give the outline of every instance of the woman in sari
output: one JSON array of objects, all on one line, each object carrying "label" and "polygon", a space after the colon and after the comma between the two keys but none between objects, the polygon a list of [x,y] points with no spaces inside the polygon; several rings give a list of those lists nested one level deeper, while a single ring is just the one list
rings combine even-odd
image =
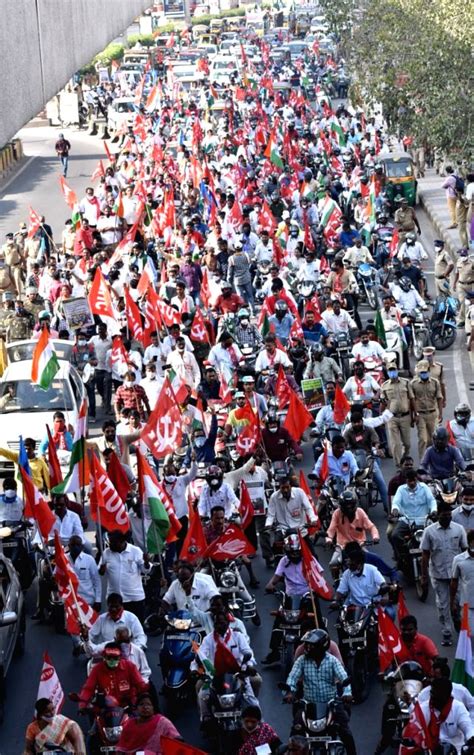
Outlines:
[{"label": "woman in sari", "polygon": [[55,706],[48,698],[40,698],[35,704],[36,715],[34,721],[27,727],[24,755],[46,752],[50,749],[49,745],[61,746],[77,755],[87,755],[82,731],[76,722],[60,714],[55,713]]},{"label": "woman in sari", "polygon": [[174,739],[181,739],[180,735],[172,722],[160,714],[155,713],[152,701],[148,693],[142,693],[137,700],[136,710],[137,716],[128,720],[124,725],[120,739],[117,746],[117,753],[134,753],[145,750],[156,755],[161,755],[162,751],[160,743],[161,737],[165,736]]}]

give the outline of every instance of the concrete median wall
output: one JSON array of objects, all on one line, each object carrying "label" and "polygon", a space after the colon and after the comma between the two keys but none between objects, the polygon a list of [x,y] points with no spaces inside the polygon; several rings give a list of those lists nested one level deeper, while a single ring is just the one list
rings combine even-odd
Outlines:
[{"label": "concrete median wall", "polygon": [[151,5],[151,0],[1,0],[0,38],[2,54],[0,70],[0,147],[5,144],[23,125],[40,112],[48,100],[64,86],[72,75],[126,28],[142,12]]}]

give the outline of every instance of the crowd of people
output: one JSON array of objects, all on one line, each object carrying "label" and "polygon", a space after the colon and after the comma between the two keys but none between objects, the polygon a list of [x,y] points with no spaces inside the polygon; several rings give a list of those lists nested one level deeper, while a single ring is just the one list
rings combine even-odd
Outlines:
[{"label": "crowd of people", "polygon": [[[87,394],[89,423],[101,418],[101,435],[87,439],[86,453],[96,458],[116,491],[125,490],[129,531],[97,526],[96,540],[88,538],[89,500],[54,490],[47,462],[56,450],[74,455],[76,430],[59,410],[38,449],[34,438],[24,439],[32,483],[49,501],[54,521],[45,538],[35,535],[39,554],[53,537],[63,545],[79,597],[95,612],[91,622],[77,609],[72,655],[89,659],[88,675],[77,697],[80,711],[93,717],[101,695],[130,711],[116,743],[116,752],[166,752],[163,741],[183,738],[174,723],[161,713],[147,653],[147,633],[157,626],[162,631],[172,610],[189,616],[202,633],[189,672],[196,692],[202,737],[215,749],[212,685],[218,670],[239,673],[243,703],[235,753],[313,752],[306,736],[303,704],[329,704],[337,697],[332,726],[349,755],[362,751],[350,728],[351,680],[344,649],[331,640],[319,601],[329,595],[316,587],[307,565],[316,563],[320,535],[332,549],[333,607],[380,605],[387,617],[396,617],[400,574],[365,546],[382,536],[361,503],[357,486],[366,476],[387,519],[387,535],[399,566],[412,524],[423,526],[421,584],[432,583],[444,647],[454,644],[459,605],[474,611],[470,576],[474,557],[474,483],[469,466],[474,454],[474,423],[468,403],[458,403],[452,418],[446,417],[447,393],[443,369],[430,345],[414,360],[410,316],[427,308],[430,295],[422,267],[427,257],[416,212],[402,195],[390,206],[384,193],[387,181],[380,160],[394,145],[382,115],[331,102],[323,83],[344,67],[337,55],[320,53],[316,39],[299,58],[271,59],[271,39],[250,38],[259,54],[248,59],[243,42],[234,51],[242,63],[227,85],[213,87],[204,76],[199,89],[182,90],[169,62],[178,50],[167,49],[168,75],[156,76],[164,55],[153,51],[135,88],[118,78],[98,88],[107,102],[132,93],[136,111],[109,145],[81,199],[66,184],[71,143],[61,133],[56,144],[65,199],[72,211],[59,240],[44,216],[35,213],[2,245],[0,325],[5,342],[42,337],[71,342],[71,363],[81,377]],[[213,563],[217,543],[230,563],[236,550],[225,550],[231,537],[241,548],[237,576],[242,616],[259,628],[262,619],[251,590],[259,588],[258,548],[272,576],[265,588],[272,593],[280,584],[292,604],[309,601],[310,608],[286,682],[284,701],[295,705],[292,732],[272,729],[258,700],[263,679],[257,668],[281,662],[282,620],[276,616],[266,659],[256,659],[244,622],[228,604]],[[406,612],[400,621],[400,646],[393,654],[393,666],[421,677],[425,687],[418,697],[430,737],[430,752],[443,743],[474,744],[473,699],[466,687],[453,683],[433,641],[418,632],[416,617]],[[86,753],[82,729],[42,697],[26,733],[25,753],[43,752],[51,744]],[[455,292],[462,304],[460,316],[470,337],[472,261],[465,249],[454,264],[440,240],[435,242],[436,295],[452,294],[450,277],[456,267]],[[8,476],[0,502],[0,521],[12,523],[27,515],[15,479]],[[165,543],[152,548],[143,523],[156,518],[150,484],[166,503]],[[37,621],[46,621],[58,567],[48,563],[38,576]],[[373,267],[378,309],[376,317],[363,324],[361,265]],[[434,494],[430,481],[459,476],[455,510]],[[331,479],[341,489],[323,532],[320,494]],[[385,705],[378,754],[391,747],[394,698]],[[314,439],[313,492],[300,466],[311,435]],[[92,317],[77,327],[68,302],[86,299]],[[426,741],[410,728],[408,749],[399,752],[425,752]],[[17,451],[0,448],[0,455],[21,465]],[[395,329],[400,347],[390,350],[386,335]],[[0,400],[0,412],[9,412],[9,391]],[[410,454],[416,427],[418,465]],[[390,457],[398,469],[388,481]],[[87,740],[99,737],[95,723]],[[191,40],[178,43],[184,55]]]}]

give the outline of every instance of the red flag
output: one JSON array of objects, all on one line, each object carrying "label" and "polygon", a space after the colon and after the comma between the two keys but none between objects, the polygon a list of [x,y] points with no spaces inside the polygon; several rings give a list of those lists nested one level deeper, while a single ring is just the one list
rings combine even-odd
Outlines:
[{"label": "red flag", "polygon": [[302,555],[302,567],[305,578],[311,590],[315,592],[320,597],[326,600],[331,600],[333,593],[332,587],[328,584],[323,575],[323,570],[320,564],[316,558],[311,552],[311,550],[299,531],[298,533]]},{"label": "red flag", "polygon": [[204,268],[203,275],[201,283],[200,296],[204,307],[207,309],[209,308],[210,296],[207,268]]},{"label": "red flag", "polygon": [[290,328],[289,335],[289,340],[293,343],[298,340],[304,341],[304,335],[301,323],[298,319],[295,318]]},{"label": "red flag", "polygon": [[59,589],[60,596],[64,604],[66,624],[67,631],[71,634],[78,635],[80,631],[81,625],[90,628],[99,616],[86,601],[77,594],[79,581],[64,553],[58,532],[55,532],[55,570],[54,577]]},{"label": "red flag", "polygon": [[253,555],[256,553],[255,549],[247,539],[240,527],[234,524],[230,524],[222,535],[210,544],[202,555],[202,558],[211,558],[217,561],[221,561],[236,558],[243,555]]},{"label": "red flag", "polygon": [[106,153],[108,159],[111,164],[114,164],[115,160],[115,156],[111,154],[111,153],[108,146],[106,141],[103,142],[104,149]]},{"label": "red flag", "polygon": [[236,449],[241,456],[246,456],[253,453],[261,439],[260,430],[258,422],[250,422],[238,435],[236,441]]},{"label": "red flag", "polygon": [[104,166],[102,160],[99,160],[97,165],[92,175],[91,176],[91,181],[93,182],[105,176],[105,171]]},{"label": "red flag", "polygon": [[155,458],[161,458],[172,452],[181,445],[182,431],[181,413],[172,388],[169,379],[165,378],[155,407],[151,413],[140,437]]},{"label": "red flag", "polygon": [[209,755],[206,752],[180,741],[164,736],[160,736],[160,746],[162,755]]},{"label": "red flag", "polygon": [[152,284],[149,274],[145,267],[142,272],[137,286],[137,290],[142,297],[147,291]]},{"label": "red flag", "polygon": [[291,391],[287,415],[283,426],[286,428],[294,440],[298,442],[306,429],[312,424],[314,420],[311,414],[293,390]]},{"label": "red flag", "polygon": [[63,481],[63,478],[60,465],[50,430],[48,425],[46,425],[48,440],[48,465],[50,477],[50,487],[52,488],[59,484]]},{"label": "red flag", "polygon": [[339,384],[336,384],[334,404],[334,422],[337,424],[343,424],[350,410],[350,403],[343,392]]},{"label": "red flag", "polygon": [[90,309],[93,314],[114,318],[115,317],[113,309],[110,291],[99,266],[97,267],[94,276],[93,282],[88,295],[88,300]]},{"label": "red flag", "polygon": [[414,746],[400,744],[399,755],[405,755],[418,753],[422,751],[432,751],[437,744],[432,738],[421,706],[418,700],[416,700],[410,715],[409,721],[402,732],[402,740],[413,740]]},{"label": "red flag", "polygon": [[163,322],[168,328],[175,324],[181,325],[181,316],[179,312],[171,306],[156,296],[156,305]]},{"label": "red flag", "polygon": [[378,619],[378,651],[380,672],[384,672],[391,664],[394,661],[396,654],[402,650],[401,639],[399,631],[390,617],[380,607],[377,609]]},{"label": "red flag", "polygon": [[32,238],[41,226],[41,216],[31,207],[29,207],[28,230],[27,238]]},{"label": "red flag", "polygon": [[65,201],[72,210],[78,202],[76,193],[70,188],[63,176],[60,176],[59,180]]},{"label": "red flag", "polygon": [[320,470],[319,477],[323,484],[328,477],[329,475],[328,448],[325,444],[323,452],[323,458]]},{"label": "red flag", "polygon": [[401,620],[406,616],[411,614],[410,613],[406,604],[403,590],[400,589],[398,598],[397,609],[397,619],[400,627]]},{"label": "red flag", "polygon": [[398,247],[399,239],[399,232],[397,228],[393,233],[389,246],[390,257],[394,257],[396,255]]},{"label": "red flag", "polygon": [[60,713],[65,700],[63,689],[56,671],[47,652],[43,653],[43,663],[38,690],[37,699],[45,698],[51,701],[55,709],[55,713]]},{"label": "red flag", "polygon": [[25,518],[34,518],[43,538],[48,538],[52,528],[56,521],[56,519],[48,504],[33,483],[29,475],[25,471],[21,465],[20,470],[23,484],[25,504],[24,514]]},{"label": "red flag", "polygon": [[218,637],[216,645],[216,649],[213,663],[216,676],[222,675],[226,673],[236,673],[240,671],[240,667],[236,659],[226,644]]},{"label": "red flag", "polygon": [[131,297],[127,286],[124,286],[124,290],[125,304],[127,316],[127,321],[130,333],[135,340],[141,341],[143,337],[143,331],[141,314],[137,304]]},{"label": "red flag", "polygon": [[271,234],[273,234],[277,227],[277,224],[272,212],[266,200],[264,198],[263,202],[262,207],[258,220],[261,230],[267,230]]},{"label": "red flag", "polygon": [[288,383],[282,364],[280,363],[278,370],[278,374],[275,386],[275,394],[279,401],[279,409],[283,409],[289,404],[292,392],[293,392]]},{"label": "red flag", "polygon": [[167,41],[165,45],[166,49],[170,49],[174,46],[175,42],[175,36],[173,31],[171,34],[171,35]]},{"label": "red flag", "polygon": [[218,373],[220,383],[219,392],[219,397],[223,403],[227,405],[232,402],[232,393],[226,381],[223,373],[217,370],[217,375]]},{"label": "red flag", "polygon": [[123,502],[125,502],[131,487],[125,471],[119,459],[114,451],[112,451],[109,456],[109,460],[107,470],[108,475],[112,483]]},{"label": "red flag", "polygon": [[72,587],[73,591],[76,593],[79,585],[79,580],[72,567],[65,555],[63,547],[60,540],[59,534],[56,530],[54,534],[55,548],[55,580],[60,590],[66,590]]},{"label": "red flag", "polygon": [[244,480],[241,480],[239,512],[241,519],[241,526],[244,531],[251,523],[254,517],[254,507],[246,484]]},{"label": "red flag", "polygon": [[194,316],[193,321],[190,332],[190,339],[196,342],[200,342],[209,343],[209,337],[204,319],[201,311],[199,307],[197,307]]},{"label": "red flag", "polygon": [[180,559],[192,562],[200,558],[202,553],[206,550],[207,544],[201,519],[197,512],[196,513],[191,505],[189,508],[189,525],[187,533],[184,539],[180,554]]},{"label": "red flag", "polygon": [[311,535],[320,530],[321,524],[316,506],[309,486],[303,470],[301,468],[299,475],[299,486],[307,496],[309,501],[310,502],[317,520],[317,523],[309,526],[308,528]]},{"label": "red flag", "polygon": [[118,530],[124,533],[128,532],[130,528],[130,524],[127,512],[124,503],[95,454],[91,452],[90,457],[90,487],[89,491],[90,499],[90,511],[91,517],[95,522],[99,522],[108,531]]},{"label": "red flag", "polygon": [[246,401],[243,407],[236,408],[234,412],[235,417],[240,421],[244,420],[244,419],[248,420],[251,424],[256,422],[256,416],[250,401],[246,397]]}]

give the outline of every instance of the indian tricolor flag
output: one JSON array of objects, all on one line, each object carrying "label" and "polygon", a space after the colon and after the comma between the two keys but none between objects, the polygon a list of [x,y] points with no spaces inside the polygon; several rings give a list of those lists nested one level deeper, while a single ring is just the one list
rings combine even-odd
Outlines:
[{"label": "indian tricolor flag", "polygon": [[343,129],[337,120],[331,122],[330,128],[331,126],[331,131],[334,135],[340,147],[346,147],[346,141],[345,134]]},{"label": "indian tricolor flag", "polygon": [[268,159],[277,167],[283,170],[284,165],[278,150],[275,135],[275,130],[272,130],[264,154],[264,156]]},{"label": "indian tricolor flag", "polygon": [[44,326],[39,338],[33,354],[31,374],[31,380],[34,384],[39,386],[44,390],[48,390],[56,373],[60,368],[56,353],[50,340],[48,328]]},{"label": "indian tricolor flag", "polygon": [[340,213],[340,209],[336,202],[330,197],[327,196],[321,209],[321,224],[324,229],[331,220],[333,215]]},{"label": "indian tricolor flag", "polygon": [[163,492],[157,479],[146,458],[137,449],[137,470],[139,493],[143,508],[144,530],[146,541],[144,545],[149,554],[159,554],[163,551],[171,530],[179,531],[179,523],[173,510],[168,512],[165,504],[170,503],[164,500]]},{"label": "indian tricolor flag", "polygon": [[71,453],[69,470],[63,482],[53,488],[52,492],[56,494],[65,494],[78,492],[90,483],[90,468],[89,461],[86,451],[87,409],[87,400],[84,399],[80,408],[74,435],[73,444]]},{"label": "indian tricolor flag", "polygon": [[474,677],[472,663],[472,653],[471,638],[469,624],[469,608],[466,602],[463,607],[461,626],[456,650],[454,663],[452,668],[451,681],[461,684],[467,688],[472,695],[474,692]]}]

